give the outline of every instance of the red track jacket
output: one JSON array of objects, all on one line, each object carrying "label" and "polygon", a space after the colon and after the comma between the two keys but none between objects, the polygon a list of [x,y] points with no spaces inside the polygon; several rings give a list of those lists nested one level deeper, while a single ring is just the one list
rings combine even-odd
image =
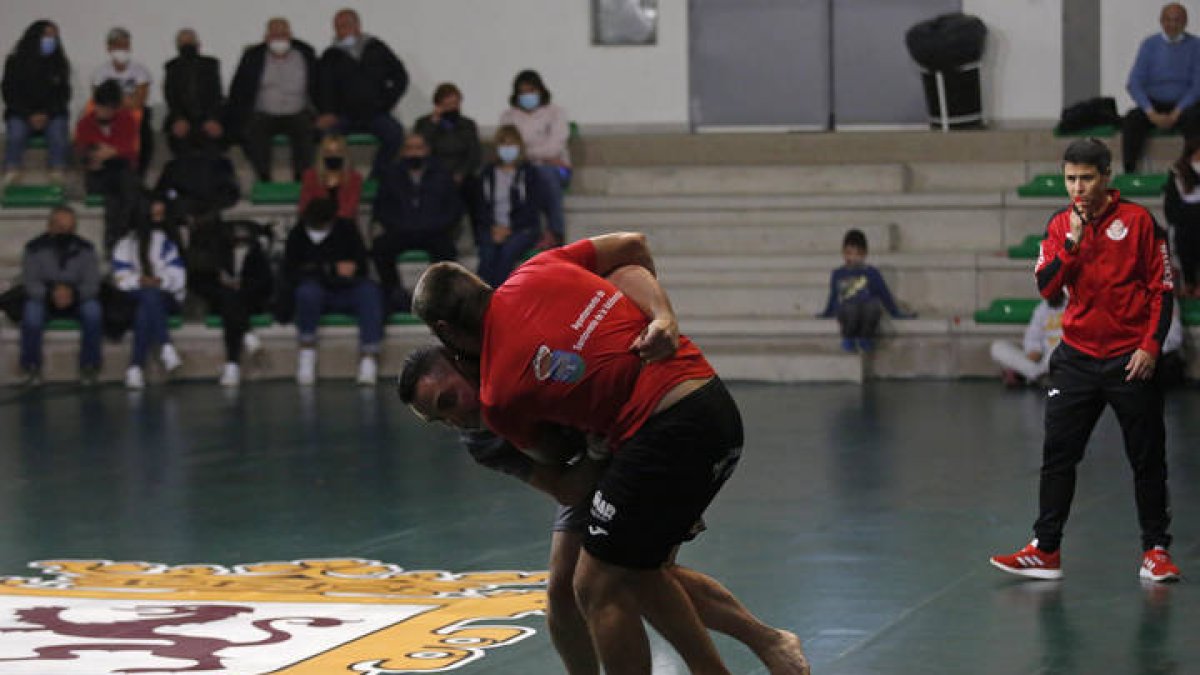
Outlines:
[{"label": "red track jacket", "polygon": [[1139,348],[1157,357],[1171,321],[1173,284],[1166,233],[1158,227],[1152,215],[1143,207],[1121,199],[1118,190],[1109,190],[1112,202],[1103,213],[1084,227],[1080,242],[1069,252],[1063,243],[1070,230],[1070,207],[1059,211],[1049,221],[1036,266],[1035,274],[1041,295],[1049,300],[1065,287],[1070,294],[1063,320],[1063,340],[1076,349],[1095,358],[1105,359],[1129,353]]}]

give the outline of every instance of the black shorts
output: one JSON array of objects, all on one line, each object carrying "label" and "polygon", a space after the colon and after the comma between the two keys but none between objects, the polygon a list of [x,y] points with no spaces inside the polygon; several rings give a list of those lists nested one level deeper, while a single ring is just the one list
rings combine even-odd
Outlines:
[{"label": "black shorts", "polygon": [[600,560],[625,568],[654,569],[666,562],[672,549],[685,539],[737,465],[743,444],[743,428],[738,408],[721,381],[715,378],[666,410],[652,416],[633,437],[619,448],[592,497],[584,537],[585,551]]}]

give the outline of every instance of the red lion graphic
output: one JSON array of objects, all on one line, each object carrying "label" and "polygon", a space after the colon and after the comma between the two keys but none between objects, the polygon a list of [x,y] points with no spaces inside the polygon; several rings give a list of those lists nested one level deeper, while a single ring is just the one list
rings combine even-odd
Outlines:
[{"label": "red lion graphic", "polygon": [[177,668],[131,668],[115,671],[121,673],[214,671],[223,669],[222,659],[216,654],[227,648],[274,644],[290,639],[291,635],[272,626],[275,622],[289,621],[312,627],[329,627],[341,625],[343,621],[331,618],[303,617],[283,617],[253,621],[251,625],[269,634],[265,638],[252,642],[234,642],[220,638],[183,635],[159,632],[159,628],[216,622],[252,611],[252,607],[233,605],[144,605],[133,608],[139,619],[106,623],[84,623],[63,619],[61,614],[68,608],[47,606],[22,609],[14,612],[20,621],[39,627],[0,627],[0,633],[48,631],[62,636],[112,639],[118,642],[53,645],[36,648],[37,657],[0,658],[0,661],[71,660],[79,658],[79,651],[142,651],[160,657],[194,661],[194,665]]}]

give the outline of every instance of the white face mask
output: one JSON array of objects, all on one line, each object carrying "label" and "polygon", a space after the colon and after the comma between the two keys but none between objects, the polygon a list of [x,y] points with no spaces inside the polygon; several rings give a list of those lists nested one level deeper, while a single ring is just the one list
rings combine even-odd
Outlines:
[{"label": "white face mask", "polygon": [[124,65],[128,63],[131,57],[130,51],[126,50],[114,50],[110,52],[110,56],[113,62],[118,65]]},{"label": "white face mask", "polygon": [[357,41],[357,37],[353,35],[349,35],[337,41],[339,45],[345,48],[353,48]]},{"label": "white face mask", "polygon": [[290,40],[280,39],[276,39],[268,41],[268,49],[274,54],[278,56],[284,56],[291,48],[291,44]]}]

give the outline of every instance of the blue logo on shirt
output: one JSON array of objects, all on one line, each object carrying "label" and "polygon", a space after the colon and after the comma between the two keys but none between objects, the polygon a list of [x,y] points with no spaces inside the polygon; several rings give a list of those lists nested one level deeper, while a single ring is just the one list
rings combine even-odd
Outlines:
[{"label": "blue logo on shirt", "polygon": [[537,380],[542,381],[550,380],[569,384],[577,382],[583,377],[586,369],[584,360],[580,354],[573,352],[561,350],[551,350],[547,345],[540,345],[532,362],[534,374]]}]

